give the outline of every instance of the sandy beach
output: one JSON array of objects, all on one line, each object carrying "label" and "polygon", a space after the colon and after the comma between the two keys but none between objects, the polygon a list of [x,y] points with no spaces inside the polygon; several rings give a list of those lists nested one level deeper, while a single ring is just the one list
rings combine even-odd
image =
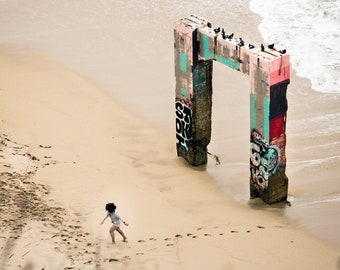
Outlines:
[{"label": "sandy beach", "polygon": [[[175,80],[173,66],[173,22],[193,13],[204,17],[258,46],[264,41],[257,28],[262,18],[249,10],[249,1],[180,2],[156,1],[53,1],[0,1],[2,12],[0,23],[0,269],[170,269],[262,269],[321,269],[340,270],[340,193],[338,177],[340,173],[340,95],[336,93],[320,93],[313,90],[309,80],[298,77],[292,68],[288,92],[287,145],[286,149],[287,163],[286,173],[289,179],[289,205],[284,202],[268,206],[259,199],[249,200],[249,81],[242,74],[214,63],[212,140],[208,148],[210,155],[206,166],[192,167],[176,155],[174,99]],[[125,244],[117,233],[117,243],[113,246],[109,235],[110,221],[100,224],[105,215],[105,205],[114,201],[119,213],[130,225],[121,227],[129,239]],[[213,154],[218,156],[221,164],[216,164]]]},{"label": "sandy beach", "polygon": [[[36,53],[15,54],[8,48],[0,48],[0,85],[1,145],[0,150],[1,180],[0,199],[1,206],[0,269],[7,269],[225,269],[340,269],[340,247],[301,229],[296,223],[279,214],[274,208],[264,207],[256,200],[251,207],[237,203],[221,189],[204,167],[192,168],[176,156],[174,136],[142,116],[133,113],[114,100],[110,95],[89,79]],[[122,227],[128,238],[128,242],[109,243],[109,222],[99,225],[106,213],[104,207],[107,202],[115,202],[118,211],[130,225]],[[289,169],[290,175],[314,175],[316,171],[298,163]],[[289,147],[299,144],[298,135],[290,135]],[[328,168],[330,175],[338,170],[335,162],[333,167]],[[280,208],[289,207],[281,203]],[[290,190],[296,194],[300,190]]]}]

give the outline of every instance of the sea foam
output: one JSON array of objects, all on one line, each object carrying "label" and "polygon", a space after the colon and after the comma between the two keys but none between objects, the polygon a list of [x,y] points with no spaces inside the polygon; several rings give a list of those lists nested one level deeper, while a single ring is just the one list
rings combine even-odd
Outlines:
[{"label": "sea foam", "polygon": [[261,0],[250,0],[250,9],[254,12],[259,14],[263,19],[259,26],[259,29],[266,43],[275,43],[275,47],[279,49],[286,48],[291,56],[292,66],[299,76],[310,79],[313,89],[320,92],[329,93],[340,93],[340,1],[300,0],[273,0],[269,1]]}]

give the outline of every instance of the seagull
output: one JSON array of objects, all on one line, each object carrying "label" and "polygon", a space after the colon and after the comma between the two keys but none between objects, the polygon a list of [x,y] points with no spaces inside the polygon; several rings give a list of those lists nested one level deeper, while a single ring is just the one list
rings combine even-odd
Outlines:
[{"label": "seagull", "polygon": [[224,28],[222,28],[222,38],[225,39],[226,37]]},{"label": "seagull", "polygon": [[282,54],[285,54],[286,53],[286,49],[285,49],[278,51]]},{"label": "seagull", "polygon": [[238,45],[240,46],[244,46],[244,42],[242,38],[240,36]]},{"label": "seagull", "polygon": [[209,28],[213,27],[212,26],[212,25],[209,21],[207,24],[208,29]]},{"label": "seagull", "polygon": [[251,44],[248,45],[249,49],[253,49],[255,46]]},{"label": "seagull", "polygon": [[219,33],[220,31],[220,27],[219,27],[215,29],[214,30],[215,34]]},{"label": "seagull", "polygon": [[225,36],[229,39],[232,39],[234,35],[234,33],[230,33],[232,34]]},{"label": "seagull", "polygon": [[274,42],[273,44],[269,44],[268,47],[270,49],[274,49]]},{"label": "seagull", "polygon": [[261,44],[261,51],[264,51],[264,46],[265,45]]}]

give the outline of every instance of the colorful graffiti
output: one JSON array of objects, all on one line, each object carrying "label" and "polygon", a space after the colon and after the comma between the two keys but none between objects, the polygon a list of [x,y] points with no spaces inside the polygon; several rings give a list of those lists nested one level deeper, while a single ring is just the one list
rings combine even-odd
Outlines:
[{"label": "colorful graffiti", "polygon": [[273,145],[269,146],[259,131],[254,128],[251,133],[250,141],[251,145],[250,150],[250,166],[251,180],[254,186],[258,189],[263,191],[267,189],[269,176],[275,173],[279,167],[280,161],[280,150],[277,146]]},{"label": "colorful graffiti", "polygon": [[185,103],[184,100],[180,100],[175,102],[176,110],[176,133],[177,147],[179,147],[183,152],[187,152],[189,143],[192,139],[192,111],[188,104]]}]

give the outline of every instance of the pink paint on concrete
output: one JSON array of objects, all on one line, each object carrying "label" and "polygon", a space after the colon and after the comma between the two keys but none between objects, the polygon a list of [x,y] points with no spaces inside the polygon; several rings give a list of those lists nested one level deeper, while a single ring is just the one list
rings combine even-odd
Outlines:
[{"label": "pink paint on concrete", "polygon": [[270,85],[274,85],[280,82],[291,79],[290,78],[290,68],[289,55],[283,55],[283,56],[274,60],[269,63],[270,75]]}]

